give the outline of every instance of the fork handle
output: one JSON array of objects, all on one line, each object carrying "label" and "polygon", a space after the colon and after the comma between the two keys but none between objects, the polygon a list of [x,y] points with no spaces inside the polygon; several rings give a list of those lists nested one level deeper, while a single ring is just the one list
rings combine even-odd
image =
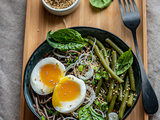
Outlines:
[{"label": "fork handle", "polygon": [[136,34],[136,30],[132,30],[132,33],[135,45],[137,56],[138,61],[140,66],[142,79],[142,93],[143,103],[144,109],[147,114],[152,114],[156,113],[159,107],[158,101],[155,93],[152,87],[149,79],[146,73],[141,57],[137,41]]}]

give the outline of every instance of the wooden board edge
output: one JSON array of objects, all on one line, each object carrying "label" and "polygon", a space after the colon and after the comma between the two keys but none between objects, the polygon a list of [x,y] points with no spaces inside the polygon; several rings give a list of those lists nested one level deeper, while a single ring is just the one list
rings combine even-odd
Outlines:
[{"label": "wooden board edge", "polygon": [[21,88],[20,103],[19,119],[19,120],[23,120],[25,115],[24,116],[25,102],[23,91],[23,80],[24,74],[25,64],[26,64],[24,60],[25,56],[24,57],[25,54],[24,53],[26,44],[25,46],[26,36],[27,26],[26,28],[27,24],[28,10],[28,0],[27,1],[26,12],[26,16],[25,21],[26,19],[25,24],[25,31],[24,40],[24,44],[23,49],[24,47],[23,52],[23,60],[22,69],[22,73]]},{"label": "wooden board edge", "polygon": [[[146,21],[147,23],[146,18],[146,0],[143,0],[143,4],[142,2],[143,8],[143,57],[144,65],[146,72],[148,72],[147,57],[147,25]],[[149,118],[148,114],[144,111],[144,120],[149,120]]]}]

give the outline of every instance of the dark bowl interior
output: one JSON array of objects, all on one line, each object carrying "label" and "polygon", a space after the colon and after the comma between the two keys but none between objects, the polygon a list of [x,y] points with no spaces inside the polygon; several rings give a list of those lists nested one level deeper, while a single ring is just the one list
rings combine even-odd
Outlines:
[{"label": "dark bowl interior", "polygon": [[[26,66],[24,74],[24,79],[23,83],[24,95],[26,101],[31,111],[40,119],[41,119],[40,117],[35,110],[36,109],[32,106],[33,104],[33,100],[29,91],[30,77],[32,71],[34,67],[41,58],[47,53],[53,49],[47,42],[48,41],[44,41],[34,52],[30,58]],[[91,36],[95,37],[99,40],[104,44],[105,44],[105,41],[103,41],[107,38],[109,38],[115,43],[124,51],[128,50],[129,48],[129,46],[122,40],[113,34],[107,31],[101,29],[89,27],[72,27],[72,29],[74,29],[81,33],[82,37]],[[122,120],[124,120],[129,114],[132,110],[136,104],[138,100],[140,94],[141,88],[141,81],[142,83],[140,69],[138,62],[134,53],[133,52],[134,60],[132,67],[133,65],[136,86],[136,90],[137,96],[136,100],[134,102],[132,107],[128,108],[127,109]]]}]

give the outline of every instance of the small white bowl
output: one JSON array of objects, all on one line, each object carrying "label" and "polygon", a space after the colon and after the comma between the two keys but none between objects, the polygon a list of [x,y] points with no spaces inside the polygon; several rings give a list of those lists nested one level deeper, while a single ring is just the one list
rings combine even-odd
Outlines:
[{"label": "small white bowl", "polygon": [[66,8],[62,9],[57,9],[53,8],[47,4],[44,0],[41,0],[43,4],[47,11],[55,15],[61,16],[70,14],[72,12],[77,8],[80,2],[80,0],[76,0],[72,5]]}]

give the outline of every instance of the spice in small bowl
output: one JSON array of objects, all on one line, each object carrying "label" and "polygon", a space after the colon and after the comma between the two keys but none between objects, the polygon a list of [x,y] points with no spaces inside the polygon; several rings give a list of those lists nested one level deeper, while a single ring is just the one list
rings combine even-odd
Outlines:
[{"label": "spice in small bowl", "polygon": [[72,12],[78,7],[79,3],[80,0],[42,0],[42,2],[44,6],[47,10],[53,14],[61,16],[64,15],[70,14]]},{"label": "spice in small bowl", "polygon": [[63,9],[68,7],[72,5],[76,0],[45,0],[46,3],[53,8],[58,9]]}]

